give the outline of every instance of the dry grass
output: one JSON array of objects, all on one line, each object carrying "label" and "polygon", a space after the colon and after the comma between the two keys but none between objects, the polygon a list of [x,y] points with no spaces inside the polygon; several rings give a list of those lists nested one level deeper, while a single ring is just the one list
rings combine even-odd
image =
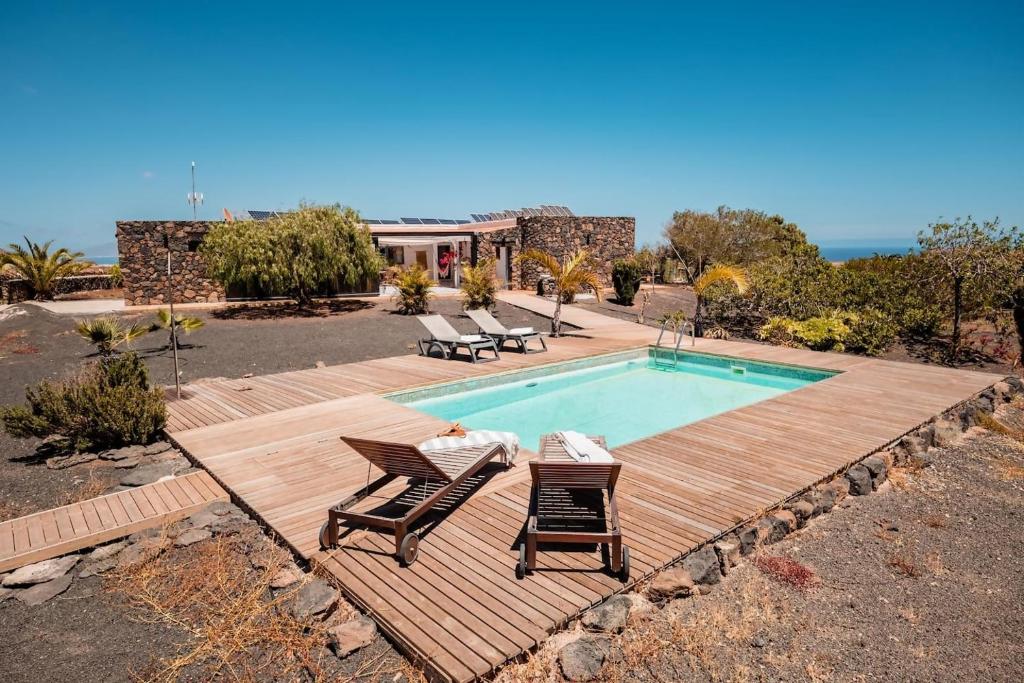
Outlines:
[{"label": "dry grass", "polygon": [[753,563],[757,568],[769,578],[777,582],[802,590],[806,590],[817,584],[817,577],[811,569],[791,558],[780,556],[759,556],[754,558]]},{"label": "dry grass", "polygon": [[1004,481],[1015,481],[1024,480],[1024,467],[1016,464],[1005,459],[1001,459],[996,462],[996,466],[998,473],[1000,479]]},{"label": "dry grass", "polygon": [[1024,439],[1024,433],[1018,430],[1013,429],[1003,424],[992,415],[988,413],[980,413],[978,417],[979,426],[980,426],[992,432],[1013,438],[1019,441]]},{"label": "dry grass", "polygon": [[922,523],[931,528],[944,528],[948,527],[948,519],[944,515],[936,514],[932,514],[926,516],[921,519]]},{"label": "dry grass", "polygon": [[29,514],[25,505],[4,500],[0,500],[0,521],[5,521],[17,518]]},{"label": "dry grass", "polygon": [[937,576],[940,576],[946,573],[946,570],[941,555],[937,552],[932,552],[925,556],[924,563],[929,572]]},{"label": "dry grass", "polygon": [[921,619],[921,617],[911,606],[898,609],[899,616],[914,626],[919,623]]},{"label": "dry grass", "polygon": [[889,558],[887,564],[899,573],[908,578],[916,578],[922,576],[922,571],[913,558],[908,555],[894,555]]},{"label": "dry grass", "polygon": [[27,330],[17,330],[19,331],[10,332],[0,337],[0,359],[9,353],[24,355],[39,353],[39,348],[23,340],[27,335]]},{"label": "dry grass", "polygon": [[57,501],[57,507],[70,505],[92,499],[102,495],[109,485],[102,477],[97,476],[95,468],[90,470],[88,479],[80,485],[76,487],[62,492]]},{"label": "dry grass", "polygon": [[915,456],[910,458],[903,464],[890,468],[888,475],[888,479],[895,488],[906,491],[910,488],[915,476],[925,469],[925,462],[919,457]]},{"label": "dry grass", "polygon": [[[285,605],[302,583],[273,598],[268,585],[287,560],[284,552],[261,537],[224,536],[178,551],[168,552],[111,574],[107,588],[122,593],[137,610],[136,618],[143,622],[172,625],[190,636],[174,656],[156,661],[149,672],[139,678],[150,681],[205,680],[220,678],[242,681],[271,680],[331,680],[322,659],[327,639],[324,627],[319,623],[303,623],[292,617]],[[369,662],[357,676],[369,675],[376,662]]]}]

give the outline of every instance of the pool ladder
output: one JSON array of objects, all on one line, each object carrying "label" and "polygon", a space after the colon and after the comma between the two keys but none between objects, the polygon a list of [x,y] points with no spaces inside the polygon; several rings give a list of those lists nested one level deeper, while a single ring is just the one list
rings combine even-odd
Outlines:
[{"label": "pool ladder", "polygon": [[691,341],[691,346],[695,346],[695,329],[693,323],[689,321],[685,321],[673,330],[674,343],[672,361],[663,360],[658,352],[662,347],[661,342],[669,321],[667,320],[662,323],[658,339],[656,343],[655,366],[673,367],[677,364],[680,345],[685,337],[685,328],[689,326]]}]

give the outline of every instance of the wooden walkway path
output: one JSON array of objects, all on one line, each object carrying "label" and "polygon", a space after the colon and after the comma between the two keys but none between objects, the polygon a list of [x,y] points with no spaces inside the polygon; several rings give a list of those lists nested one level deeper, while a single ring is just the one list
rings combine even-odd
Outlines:
[{"label": "wooden walkway path", "polygon": [[52,558],[187,517],[211,502],[229,500],[229,496],[206,471],[199,471],[179,477],[57,508],[0,523],[0,573],[32,563]]},{"label": "wooden walkway path", "polygon": [[[323,554],[315,537],[328,507],[367,481],[367,465],[338,439],[341,434],[415,442],[435,435],[443,422],[380,397],[378,392],[651,344],[658,331],[568,307],[569,320],[587,327],[576,336],[552,341],[550,353],[527,356],[504,354],[501,362],[479,366],[414,356],[266,377],[265,396],[246,405],[251,416],[178,431],[171,436],[301,555],[332,573],[353,601],[373,616],[385,632],[442,678],[463,682],[484,675],[537,644],[582,611],[625,587],[603,572],[597,553],[553,552],[539,555],[542,570],[520,582],[514,578],[517,544],[523,528],[529,490],[528,453],[521,454],[520,466],[485,478],[476,492],[447,516],[428,518],[421,529],[420,559],[410,568],[400,568],[392,556],[392,540],[375,532],[357,531],[346,538],[341,549]],[[789,393],[620,447],[613,454],[625,463],[620,481],[620,513],[633,564],[633,580],[643,580],[682,556],[887,444],[994,382],[992,375],[727,341],[698,340],[698,350],[746,358],[841,370],[842,374]],[[270,409],[273,385],[308,391],[313,394],[329,384],[349,395]],[[545,313],[546,302],[535,297],[527,297],[522,303]],[[221,392],[216,400],[232,408],[231,394]],[[380,493],[385,497],[400,490],[397,482]]]}]

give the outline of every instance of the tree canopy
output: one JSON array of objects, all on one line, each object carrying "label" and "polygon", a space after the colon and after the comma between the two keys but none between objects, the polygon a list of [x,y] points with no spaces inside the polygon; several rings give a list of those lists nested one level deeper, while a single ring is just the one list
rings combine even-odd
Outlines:
[{"label": "tree canopy", "polygon": [[382,266],[382,259],[374,246],[369,231],[362,225],[357,212],[349,207],[303,205],[297,210],[266,221],[227,222],[215,224],[207,234],[201,248],[210,276],[226,287],[238,287],[263,292],[271,296],[291,296],[303,305],[319,292],[344,285],[352,287],[376,275]]}]

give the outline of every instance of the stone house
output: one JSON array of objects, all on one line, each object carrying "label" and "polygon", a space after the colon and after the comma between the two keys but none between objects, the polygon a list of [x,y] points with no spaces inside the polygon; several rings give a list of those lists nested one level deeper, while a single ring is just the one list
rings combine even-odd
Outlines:
[{"label": "stone house", "polygon": [[[543,272],[534,264],[517,264],[515,258],[526,249],[539,249],[550,252],[560,259],[580,248],[589,250],[604,283],[610,285],[612,262],[633,255],[635,246],[635,218],[576,216],[562,207],[542,207],[494,214],[473,214],[470,220],[404,218],[400,220],[365,220],[374,240],[391,265],[401,266],[422,265],[441,286],[459,287],[460,263],[474,264],[487,257],[495,261],[496,274],[503,287],[514,289],[534,289]],[[211,223],[204,221],[118,221],[116,230],[120,263],[124,278],[126,305],[164,304],[168,301],[166,244],[170,244],[174,303],[198,303],[217,302],[229,298],[245,298],[249,293],[229,292],[209,278],[198,248]],[[368,284],[363,292],[336,292],[350,294],[378,294],[376,283]],[[252,211],[246,218],[265,219],[272,213]]]}]

